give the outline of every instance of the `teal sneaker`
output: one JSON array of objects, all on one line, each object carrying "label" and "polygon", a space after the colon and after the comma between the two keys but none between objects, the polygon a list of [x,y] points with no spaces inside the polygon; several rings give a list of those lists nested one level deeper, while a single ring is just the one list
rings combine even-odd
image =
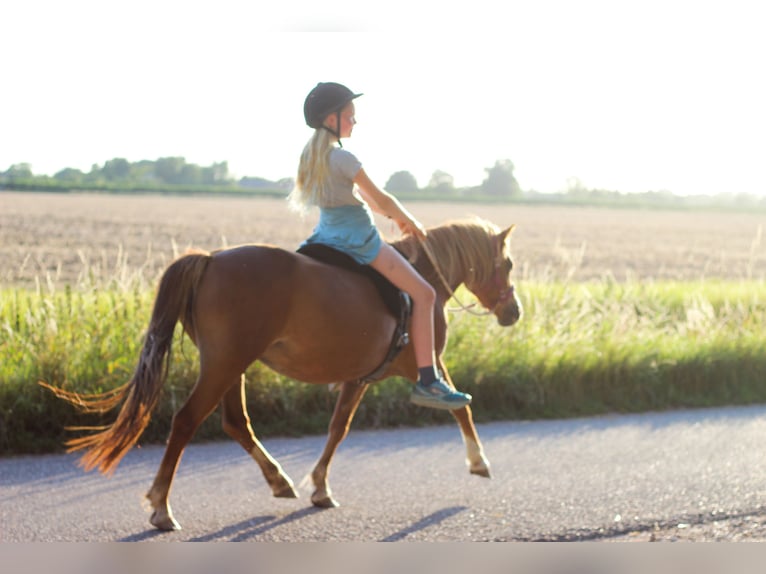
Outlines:
[{"label": "teal sneaker", "polygon": [[459,392],[451,388],[443,379],[439,378],[430,384],[425,385],[420,381],[416,384],[411,394],[410,401],[417,405],[431,408],[447,410],[453,410],[464,407],[471,403],[472,397],[470,394]]}]

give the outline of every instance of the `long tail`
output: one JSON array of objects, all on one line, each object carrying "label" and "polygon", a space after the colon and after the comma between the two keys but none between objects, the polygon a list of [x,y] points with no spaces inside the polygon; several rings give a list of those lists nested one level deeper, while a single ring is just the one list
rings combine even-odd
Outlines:
[{"label": "long tail", "polygon": [[97,467],[103,474],[111,474],[127,451],[134,445],[148,424],[167,376],[171,353],[171,347],[176,323],[180,319],[187,329],[193,332],[192,306],[196,289],[210,260],[210,254],[202,251],[184,255],[171,264],[166,270],[161,279],[150,322],[138,363],[131,380],[117,389],[101,394],[81,395],[61,390],[41,382],[59,397],[71,403],[84,412],[105,412],[123,403],[116,420],[110,425],[102,427],[77,427],[69,430],[88,430],[98,432],[66,441],[67,452],[88,449],[83,455],[80,463],[87,471]]}]

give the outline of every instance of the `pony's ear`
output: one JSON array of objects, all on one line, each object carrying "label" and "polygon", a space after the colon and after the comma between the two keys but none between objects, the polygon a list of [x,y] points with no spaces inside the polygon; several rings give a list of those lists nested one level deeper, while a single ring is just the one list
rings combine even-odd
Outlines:
[{"label": "pony's ear", "polygon": [[517,224],[511,224],[508,228],[504,230],[500,233],[500,237],[502,237],[504,241],[507,241],[509,238],[516,225]]}]

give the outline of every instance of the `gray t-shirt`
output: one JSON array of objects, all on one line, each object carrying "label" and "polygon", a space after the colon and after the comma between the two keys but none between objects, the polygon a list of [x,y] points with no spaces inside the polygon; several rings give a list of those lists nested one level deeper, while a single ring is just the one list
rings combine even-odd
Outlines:
[{"label": "gray t-shirt", "polygon": [[341,148],[333,148],[329,154],[328,197],[318,206],[328,208],[349,205],[358,205],[363,202],[354,194],[354,179],[363,165],[351,152]]}]

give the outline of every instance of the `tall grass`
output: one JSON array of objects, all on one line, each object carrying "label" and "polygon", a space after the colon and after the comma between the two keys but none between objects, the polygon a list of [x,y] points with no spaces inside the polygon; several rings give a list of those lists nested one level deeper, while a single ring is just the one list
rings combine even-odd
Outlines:
[{"label": "tall grass", "polygon": [[766,401],[766,284],[761,281],[736,282],[726,281],[639,283],[619,284],[609,281],[585,284],[525,284],[527,317],[510,331],[480,323],[473,316],[454,319],[448,364],[457,380],[472,382],[477,418],[522,418],[588,415],[609,412],[628,412],[685,407],[698,407]]},{"label": "tall grass", "polygon": [[[474,395],[474,415],[478,421],[568,416],[747,403],[766,401],[766,283],[762,281],[717,281],[641,283],[617,283],[609,280],[594,283],[526,282],[518,286],[526,310],[523,319],[513,328],[499,328],[492,317],[451,314],[446,363],[458,386]],[[7,289],[0,291],[0,454],[46,452],[61,449],[67,425],[103,424],[112,418],[85,418],[37,384],[39,380],[76,392],[100,392],[114,388],[130,378],[149,318],[154,292],[139,280],[96,286],[85,280],[75,288],[41,284],[35,289]],[[256,364],[248,370],[248,408],[258,435],[324,433],[336,397],[326,387],[297,383]],[[408,402],[409,384],[397,378],[371,386],[355,418],[355,428],[426,424],[451,420],[447,413],[415,407]],[[172,366],[164,395],[143,441],[164,441],[173,413],[182,403],[194,383],[197,370],[197,351],[177,328]],[[217,413],[198,430],[198,440],[222,437]]]}]

